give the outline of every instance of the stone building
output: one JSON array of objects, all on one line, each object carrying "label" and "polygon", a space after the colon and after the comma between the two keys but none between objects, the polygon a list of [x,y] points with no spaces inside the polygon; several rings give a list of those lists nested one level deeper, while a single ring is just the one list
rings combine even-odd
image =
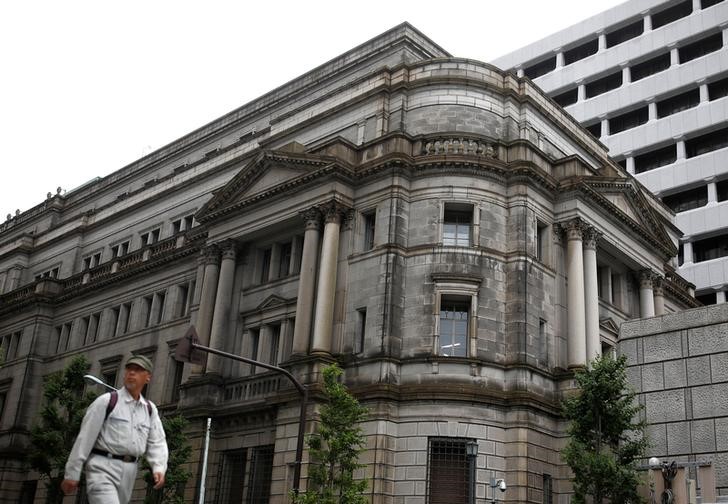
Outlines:
[{"label": "stone building", "polygon": [[[370,410],[364,464],[372,503],[467,502],[470,491],[481,504],[490,496],[490,477],[505,478],[509,489],[501,496],[509,502],[548,502],[567,499],[569,474],[559,457],[565,430],[558,413],[561,393],[572,386],[570,369],[615,346],[619,325],[625,320],[695,307],[690,285],[675,273],[678,237],[672,212],[607,155],[606,148],[528,80],[477,61],[455,58],[408,24],[402,24],[120,170],[63,195],[57,195],[0,226],[0,333],[7,356],[0,372],[0,500],[31,502],[37,485],[20,460],[39,407],[44,376],[63,367],[73,355],[83,353],[94,363],[92,372],[119,386],[122,361],[133,352],[151,357],[157,370],[148,394],[165,412],[180,410],[192,420],[193,470],[198,478],[205,418],[213,418],[206,502],[285,502],[293,474],[299,398],[280,375],[214,357],[203,366],[182,365],[171,358],[178,341],[193,323],[203,344],[285,367],[310,384],[315,399],[321,367],[336,360],[345,369],[344,381]],[[309,431],[315,427],[316,404],[309,409]],[[194,481],[185,489],[190,502],[198,491]]]}]

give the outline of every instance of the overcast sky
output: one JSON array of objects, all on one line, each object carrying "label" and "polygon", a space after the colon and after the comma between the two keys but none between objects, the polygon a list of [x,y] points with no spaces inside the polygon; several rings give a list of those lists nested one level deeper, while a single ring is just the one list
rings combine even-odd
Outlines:
[{"label": "overcast sky", "polygon": [[69,191],[97,176],[102,177],[406,20],[455,56],[489,61],[622,2],[618,0],[421,1],[373,0],[355,2],[310,0],[286,1],[147,0],[143,1],[9,0],[0,4],[0,223],[8,213],[30,209],[59,187]]}]

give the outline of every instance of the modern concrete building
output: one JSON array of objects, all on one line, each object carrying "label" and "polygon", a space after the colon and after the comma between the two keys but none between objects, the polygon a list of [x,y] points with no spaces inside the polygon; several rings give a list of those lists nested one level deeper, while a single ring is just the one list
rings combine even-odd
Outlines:
[{"label": "modern concrete building", "polygon": [[495,60],[494,65],[527,76],[608,147],[610,155],[677,213],[676,225],[684,232],[680,247],[680,274],[697,287],[697,296],[704,304],[725,303],[728,283],[728,118],[728,3],[721,0],[631,0]]},{"label": "modern concrete building", "polygon": [[617,329],[623,321],[697,306],[690,287],[674,270],[678,236],[671,212],[610,157],[603,145],[529,81],[480,62],[455,58],[408,24],[400,25],[128,166],[65,195],[58,194],[0,225],[0,335],[6,355],[0,371],[0,501],[42,499],[43,488],[21,460],[39,409],[44,376],[61,369],[73,355],[84,354],[92,363],[93,372],[118,385],[123,359],[137,352],[152,358],[157,372],[148,394],[164,412],[180,411],[190,418],[194,479],[185,490],[188,502],[196,496],[205,418],[213,418],[206,502],[286,503],[294,468],[299,397],[280,375],[212,357],[202,366],[181,365],[171,358],[179,340],[193,323],[203,343],[240,355],[284,366],[312,387],[308,429],[315,429],[320,369],[335,360],[343,367],[345,382],[370,410],[364,464],[372,503],[483,503],[491,497],[490,477],[505,478],[509,489],[501,496],[508,502],[565,502],[570,491],[569,472],[558,455],[566,433],[559,414],[562,392],[572,386],[572,369],[617,344]]}]

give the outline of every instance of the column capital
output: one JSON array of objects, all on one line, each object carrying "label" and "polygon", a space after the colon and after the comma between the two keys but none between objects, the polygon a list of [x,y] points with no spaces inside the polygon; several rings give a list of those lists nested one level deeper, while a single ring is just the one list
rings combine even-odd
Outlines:
[{"label": "column capital", "polygon": [[640,285],[640,289],[653,289],[653,281],[656,275],[651,269],[645,269],[638,272],[638,277]]},{"label": "column capital", "polygon": [[315,207],[301,211],[300,214],[301,218],[305,221],[305,230],[311,229],[318,230],[321,228],[321,213],[319,209]]},{"label": "column capital", "polygon": [[235,259],[238,252],[238,246],[236,241],[232,239],[228,239],[217,243],[218,247],[221,252],[222,259]]},{"label": "column capital", "polygon": [[586,225],[583,232],[584,248],[589,249],[596,249],[599,239],[604,235],[595,228],[596,227]]},{"label": "column capital", "polygon": [[325,223],[341,223],[346,218],[350,211],[350,208],[335,200],[333,200],[318,206],[324,218]]},{"label": "column capital", "polygon": [[577,217],[557,224],[554,229],[558,229],[559,233],[565,235],[567,240],[582,240],[584,236],[584,232],[588,226],[581,218]]},{"label": "column capital", "polygon": [[654,274],[652,281],[653,290],[656,295],[664,295],[664,286],[665,278],[658,274]]},{"label": "column capital", "polygon": [[199,259],[199,263],[203,265],[215,264],[219,264],[220,260],[220,249],[217,244],[212,244],[202,248]]}]

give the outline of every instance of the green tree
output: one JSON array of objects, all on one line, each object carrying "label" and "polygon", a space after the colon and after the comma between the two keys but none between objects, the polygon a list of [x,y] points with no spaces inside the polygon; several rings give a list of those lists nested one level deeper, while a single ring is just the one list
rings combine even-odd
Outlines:
[{"label": "green tree", "polygon": [[601,503],[606,499],[614,503],[643,502],[637,491],[640,480],[636,467],[637,460],[643,456],[647,443],[644,434],[644,421],[635,421],[642,408],[635,400],[635,392],[628,387],[626,375],[626,357],[613,358],[605,356],[594,359],[586,369],[577,372],[575,377],[581,392],[563,401],[563,415],[571,422],[569,428],[570,440],[561,455],[574,473],[573,481],[575,494],[572,502],[578,504],[587,502],[588,495],[593,503]]},{"label": "green tree", "polygon": [[28,455],[28,461],[32,468],[38,471],[45,480],[47,491],[46,503],[62,503],[63,497],[60,485],[64,475],[65,465],[78,432],[87,407],[97,395],[91,392],[84,392],[85,386],[83,376],[87,373],[91,366],[84,356],[76,356],[64,370],[50,375],[45,383],[43,395],[46,402],[40,412],[40,421],[31,430],[30,436],[31,444]]},{"label": "green tree", "polygon": [[[159,503],[172,504],[184,504],[184,488],[192,473],[185,468],[191,455],[192,449],[185,436],[184,431],[189,424],[182,414],[169,417],[163,417],[161,421],[165,432],[169,453],[168,465],[165,477],[165,486],[157,491],[151,490],[144,500],[145,504],[155,504]],[[144,478],[149,488],[154,484],[150,465],[144,459],[142,468],[146,470]]]},{"label": "green tree", "polygon": [[367,502],[363,494],[367,486],[366,480],[354,480],[354,470],[365,466],[358,463],[358,459],[365,446],[365,438],[359,425],[366,417],[368,410],[359,403],[338,380],[342,372],[338,366],[332,365],[323,369],[323,391],[327,401],[321,408],[318,432],[310,436],[307,441],[311,462],[309,470],[308,490],[294,497],[295,504],[362,504]]}]

